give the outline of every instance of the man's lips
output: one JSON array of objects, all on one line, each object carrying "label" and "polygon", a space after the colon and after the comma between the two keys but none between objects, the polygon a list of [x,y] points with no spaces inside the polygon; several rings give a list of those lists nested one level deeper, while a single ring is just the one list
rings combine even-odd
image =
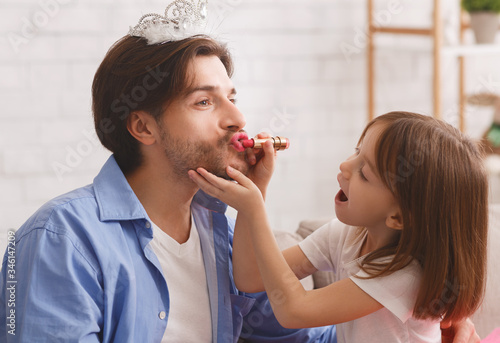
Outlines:
[{"label": "man's lips", "polygon": [[230,143],[233,147],[233,148],[239,152],[243,152],[245,150],[246,146],[244,145],[246,140],[248,140],[248,135],[244,132],[239,132],[235,134],[234,134],[230,141]]}]

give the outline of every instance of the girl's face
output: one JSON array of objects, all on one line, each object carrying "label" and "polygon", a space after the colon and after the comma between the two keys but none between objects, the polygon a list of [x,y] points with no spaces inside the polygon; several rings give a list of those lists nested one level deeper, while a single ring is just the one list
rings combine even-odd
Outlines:
[{"label": "girl's face", "polygon": [[375,167],[376,156],[375,155],[375,145],[384,124],[377,123],[369,128],[363,140],[356,149],[355,153],[340,165],[340,172],[338,175],[339,184],[341,189],[335,198],[335,207],[337,218],[344,223],[352,226],[365,227],[368,229],[387,228],[388,219],[393,216],[399,213],[399,208],[394,197],[390,191],[383,183]]}]

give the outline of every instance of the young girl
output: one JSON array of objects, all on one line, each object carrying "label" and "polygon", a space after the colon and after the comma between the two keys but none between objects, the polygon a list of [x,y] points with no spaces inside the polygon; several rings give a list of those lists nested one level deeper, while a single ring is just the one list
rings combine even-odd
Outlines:
[{"label": "young girl", "polygon": [[[319,229],[298,245],[280,253],[268,222],[261,189],[239,172],[228,166],[227,172],[237,183],[218,178],[201,168],[188,174],[203,190],[238,210],[235,232],[233,260],[236,285],[241,291],[256,292],[265,288],[276,316],[283,326],[293,328],[337,324],[337,342],[441,342],[440,321],[460,321],[470,315],[479,307],[484,291],[485,279],[487,225],[487,178],[479,148],[452,126],[427,116],[402,112],[393,112],[376,118],[367,125],[352,156],[340,165],[338,177],[340,189],[334,200],[337,219]],[[333,270],[336,278],[334,283],[321,289],[306,291],[298,280],[318,270]],[[270,178],[274,165],[274,157],[266,161]],[[266,155],[272,155],[270,144],[265,144]]]}]

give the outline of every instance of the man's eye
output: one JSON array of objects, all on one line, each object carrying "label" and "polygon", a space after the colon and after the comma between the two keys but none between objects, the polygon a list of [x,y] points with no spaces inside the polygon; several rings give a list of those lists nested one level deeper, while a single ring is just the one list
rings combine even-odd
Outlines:
[{"label": "man's eye", "polygon": [[228,99],[234,104],[238,103],[237,102],[237,99],[233,98],[234,99]]}]

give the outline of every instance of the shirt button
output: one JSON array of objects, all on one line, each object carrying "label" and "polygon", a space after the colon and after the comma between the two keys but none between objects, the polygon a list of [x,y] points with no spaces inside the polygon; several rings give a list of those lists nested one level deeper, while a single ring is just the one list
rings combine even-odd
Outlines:
[{"label": "shirt button", "polygon": [[159,314],[159,318],[162,320],[165,319],[166,315],[165,311],[161,311]]},{"label": "shirt button", "polygon": [[145,227],[149,229],[151,226],[150,222],[148,221],[146,221],[145,226]]}]

